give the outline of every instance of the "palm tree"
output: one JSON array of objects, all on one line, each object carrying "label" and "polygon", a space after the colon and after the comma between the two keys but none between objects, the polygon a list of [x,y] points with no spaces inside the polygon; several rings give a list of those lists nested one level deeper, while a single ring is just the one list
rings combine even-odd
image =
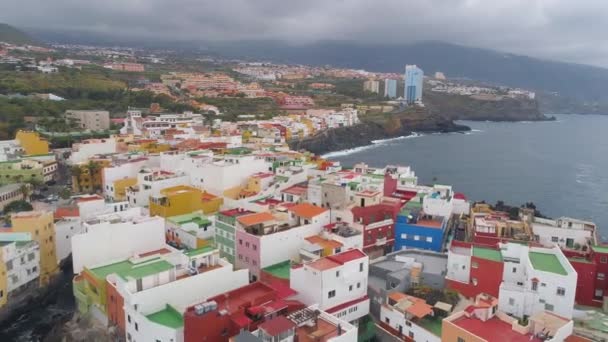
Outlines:
[{"label": "palm tree", "polygon": [[20,192],[22,193],[24,200],[29,201],[30,199],[31,193],[31,191],[32,193],[30,184],[25,183],[20,185]]}]

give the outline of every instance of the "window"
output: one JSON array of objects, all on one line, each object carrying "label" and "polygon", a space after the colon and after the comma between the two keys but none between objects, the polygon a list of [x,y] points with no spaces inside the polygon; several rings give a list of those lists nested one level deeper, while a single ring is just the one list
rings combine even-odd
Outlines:
[{"label": "window", "polygon": [[28,261],[32,261],[33,260],[35,256],[34,253],[29,253],[28,256]]},{"label": "window", "polygon": [[360,272],[363,272],[364,271],[364,267],[363,263],[360,263],[360,267],[359,268]]},{"label": "window", "polygon": [[551,236],[551,241],[554,242],[558,242],[559,240],[559,238],[555,236],[553,236],[552,238]]},{"label": "window", "polygon": [[432,237],[426,237],[426,242],[431,243],[432,243],[433,240]]},{"label": "window", "polygon": [[565,288],[559,287],[557,287],[557,292],[556,290],[557,295],[562,296],[566,295],[565,294]]},{"label": "window", "polygon": [[403,239],[407,239],[408,238],[407,234],[401,234],[401,238]]},{"label": "window", "polygon": [[457,337],[457,342],[466,342],[463,338],[459,337]]},{"label": "window", "polygon": [[132,340],[131,334],[129,332],[127,335],[127,340],[130,341]]},{"label": "window", "polygon": [[361,285],[359,281],[357,284],[357,288],[360,288]]},{"label": "window", "polygon": [[538,282],[534,281],[532,283],[532,289],[533,291],[537,291],[538,286]]},{"label": "window", "polygon": [[605,278],[605,274],[603,273],[598,273],[597,275],[597,279],[600,280],[604,280]]},{"label": "window", "polygon": [[243,243],[242,239],[239,239],[239,244],[242,245]]},{"label": "window", "polygon": [[335,297],[336,292],[334,291],[336,290],[332,290],[328,292],[328,298],[332,298]]},{"label": "window", "polygon": [[135,330],[138,331],[138,323],[135,323]]},{"label": "window", "polygon": [[387,317],[385,317],[385,322],[388,324],[390,324],[390,319]]},{"label": "window", "polygon": [[517,268],[515,267],[512,268],[512,273],[517,273]]},{"label": "window", "polygon": [[419,241],[420,240],[420,236],[419,235],[415,235],[414,238],[415,241]]},{"label": "window", "polygon": [[349,291],[352,291],[353,289],[353,285],[349,285]]},{"label": "window", "polygon": [[257,245],[252,245],[254,251],[257,250]]},{"label": "window", "polygon": [[336,271],[336,277],[339,277],[340,276],[340,272],[338,271]]},{"label": "window", "polygon": [[414,337],[414,333],[411,331],[409,331],[409,337],[413,339]]},{"label": "window", "polygon": [[515,303],[515,299],[513,298],[509,298],[509,305],[514,305]]},{"label": "window", "polygon": [[128,317],[128,323],[131,323],[131,318],[129,314]]},{"label": "window", "polygon": [[243,260],[243,257],[240,253],[238,256],[239,260]]},{"label": "window", "polygon": [[245,247],[249,248],[250,247],[250,243],[248,242],[246,242],[245,245]]},{"label": "window", "polygon": [[478,262],[474,261],[471,263],[471,267],[476,269],[476,268],[480,267],[479,266]]},{"label": "window", "polygon": [[608,263],[608,256],[601,256],[600,259],[600,263]]},{"label": "window", "polygon": [[405,322],[406,326],[411,327],[412,325],[412,323],[411,322],[406,320]]},{"label": "window", "polygon": [[549,311],[553,311],[554,309],[554,305],[550,304],[545,304],[545,310]]},{"label": "window", "polygon": [[472,278],[472,282],[474,286],[477,286],[478,282],[479,281],[475,278]]}]

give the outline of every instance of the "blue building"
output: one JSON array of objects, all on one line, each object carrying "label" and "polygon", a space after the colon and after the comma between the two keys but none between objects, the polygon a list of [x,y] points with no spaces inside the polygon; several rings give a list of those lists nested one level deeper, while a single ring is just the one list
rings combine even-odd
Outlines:
[{"label": "blue building", "polygon": [[397,96],[397,80],[393,79],[385,79],[384,84],[385,84],[384,93],[384,97],[392,98],[396,98]]},{"label": "blue building", "polygon": [[422,69],[419,68],[415,65],[406,65],[405,69],[404,92],[404,97],[408,104],[412,104],[418,102],[422,100],[423,82],[423,78],[424,74]]},{"label": "blue building", "polygon": [[395,226],[395,240],[394,249],[397,250],[412,248],[428,250],[439,252],[443,252],[443,244],[446,238],[448,218],[446,217],[425,215],[421,210],[410,207],[406,204],[403,210],[398,214]]}]

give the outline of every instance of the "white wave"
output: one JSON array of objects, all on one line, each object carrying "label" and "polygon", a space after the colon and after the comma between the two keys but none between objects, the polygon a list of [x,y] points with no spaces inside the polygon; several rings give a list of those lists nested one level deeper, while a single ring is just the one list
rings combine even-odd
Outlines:
[{"label": "white wave", "polygon": [[424,136],[424,134],[413,132],[411,135],[385,139],[373,140],[371,145],[362,146],[354,148],[343,150],[338,151],[330,152],[321,156],[323,158],[332,158],[344,156],[360,152],[369,149],[387,144],[396,141],[415,138],[419,137]]},{"label": "white wave", "polygon": [[471,132],[485,132],[483,130],[475,129],[471,129],[470,133]]}]

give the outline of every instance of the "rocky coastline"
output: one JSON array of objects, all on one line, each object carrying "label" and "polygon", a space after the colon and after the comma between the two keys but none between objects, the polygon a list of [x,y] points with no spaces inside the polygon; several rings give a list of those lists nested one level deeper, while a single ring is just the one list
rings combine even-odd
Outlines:
[{"label": "rocky coastline", "polygon": [[409,136],[415,133],[441,133],[462,132],[471,131],[468,126],[456,124],[452,120],[444,119],[435,119],[431,120],[423,120],[415,124],[408,124],[404,125],[400,123],[390,122],[384,125],[374,122],[364,122],[357,125],[327,130],[308,138],[289,141],[290,148],[296,150],[305,150],[320,155],[331,152],[350,149],[358,147],[370,145],[373,141],[378,140]]}]

